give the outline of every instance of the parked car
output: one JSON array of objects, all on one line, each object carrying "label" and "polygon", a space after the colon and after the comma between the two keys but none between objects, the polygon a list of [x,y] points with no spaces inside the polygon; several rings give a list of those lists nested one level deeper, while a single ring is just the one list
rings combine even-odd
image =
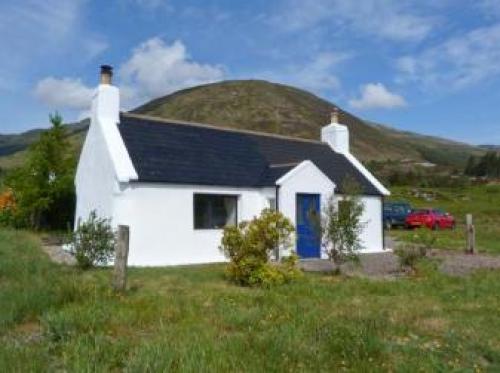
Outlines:
[{"label": "parked car", "polygon": [[450,214],[438,209],[419,209],[412,212],[407,216],[406,221],[406,227],[410,229],[421,227],[426,227],[433,230],[442,229],[454,229],[456,224],[454,217]]},{"label": "parked car", "polygon": [[406,218],[412,210],[410,204],[406,202],[385,202],[384,205],[383,214],[383,218],[384,226],[388,229],[398,226],[404,227],[406,224]]}]

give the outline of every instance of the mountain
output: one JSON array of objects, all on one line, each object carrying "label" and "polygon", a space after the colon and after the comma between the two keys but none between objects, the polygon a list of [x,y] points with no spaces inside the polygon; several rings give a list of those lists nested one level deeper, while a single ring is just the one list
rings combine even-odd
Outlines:
[{"label": "mountain", "polygon": [[[319,140],[321,127],[328,123],[335,105],[308,92],[289,86],[257,80],[228,81],[186,89],[151,101],[133,111],[137,113],[176,119],[214,124],[220,126],[268,132]],[[483,154],[481,149],[465,144],[434,137],[419,135],[415,133],[399,131],[386,126],[363,120],[340,108],[340,122],[347,125],[350,129],[352,152],[363,160],[411,160],[417,162],[428,162],[452,166],[463,165],[471,154]]]},{"label": "mountain", "polygon": [[[227,81],[185,89],[151,101],[137,108],[132,112],[166,118],[213,124],[219,126],[260,131],[319,140],[321,127],[328,123],[335,105],[306,91],[289,86],[258,80],[241,80],[239,81]],[[471,154],[482,154],[484,150],[473,146],[434,137],[419,135],[415,133],[399,131],[386,126],[363,120],[340,108],[340,122],[346,124],[350,129],[352,149],[353,153],[363,160],[402,160],[413,162],[429,162],[441,165],[461,167]],[[22,158],[18,153],[39,136],[39,129],[18,135],[0,136],[0,167],[8,167],[8,162],[17,157]],[[86,127],[85,122],[67,127],[77,143],[81,140]]]}]

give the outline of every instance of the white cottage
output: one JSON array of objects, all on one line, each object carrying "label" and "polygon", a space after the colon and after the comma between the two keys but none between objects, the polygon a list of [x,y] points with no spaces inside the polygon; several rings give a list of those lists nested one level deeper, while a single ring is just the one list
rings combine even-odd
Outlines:
[{"label": "white cottage", "polygon": [[314,227],[309,218],[311,209],[319,214],[323,203],[334,193],[336,198],[342,198],[341,183],[346,174],[354,177],[363,188],[362,200],[365,206],[363,220],[366,224],[361,237],[366,252],[378,252],[384,250],[384,239],[382,223],[382,198],[390,193],[349,151],[349,135],[347,127],[337,123],[336,116],[321,130],[321,142],[255,132],[221,128],[204,124],[186,122],[120,112],[119,89],[111,85],[112,69],[105,65],[101,69],[101,82],[93,97],[91,123],[79,161],[76,177],[77,208],[75,221],[85,220],[94,209],[100,217],[109,217],[114,225],[128,225],[130,229],[129,265],[152,266],[215,262],[226,260],[219,249],[223,226],[251,219],[267,207],[277,208],[297,226],[296,252],[303,258],[317,258],[324,257],[319,241],[314,238]]}]

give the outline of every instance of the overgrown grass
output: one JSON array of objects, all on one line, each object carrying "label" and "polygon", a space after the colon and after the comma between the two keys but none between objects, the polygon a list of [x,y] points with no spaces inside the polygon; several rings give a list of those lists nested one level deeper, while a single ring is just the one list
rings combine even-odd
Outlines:
[{"label": "overgrown grass", "polygon": [[0,294],[2,325],[0,332],[0,371],[156,371],[336,371],[343,368],[356,371],[500,370],[500,297],[500,272],[481,272],[467,278],[452,278],[439,274],[431,262],[422,262],[417,276],[393,281],[381,281],[325,275],[308,275],[294,284],[268,289],[241,288],[228,283],[224,278],[222,265],[216,265],[147,269],[131,269],[129,278],[130,290],[123,296],[115,296],[109,291],[110,269],[84,272],[51,264],[38,249],[35,239],[26,233],[0,231]]},{"label": "overgrown grass", "polygon": [[[414,207],[421,208],[430,207],[441,208],[453,214],[457,221],[457,228],[453,231],[448,230],[436,232],[436,246],[440,248],[465,250],[465,217],[466,213],[472,213],[476,230],[476,239],[479,251],[491,253],[500,254],[500,185],[484,185],[464,188],[415,188],[420,192],[433,194],[435,198],[429,201],[422,197],[415,197],[414,188],[407,187],[391,188],[392,193],[391,200],[408,200]],[[390,233],[405,241],[415,241],[414,236],[419,234],[419,230],[413,231],[395,230]]]}]

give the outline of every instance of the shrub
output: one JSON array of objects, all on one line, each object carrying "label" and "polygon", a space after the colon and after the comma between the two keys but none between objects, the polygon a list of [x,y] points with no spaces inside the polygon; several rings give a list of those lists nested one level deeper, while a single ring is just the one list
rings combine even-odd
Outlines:
[{"label": "shrub", "polygon": [[341,264],[348,260],[356,262],[359,260],[358,253],[362,248],[361,233],[365,225],[361,220],[365,207],[360,197],[361,187],[357,181],[348,175],[344,180],[342,184],[342,191],[344,198],[338,202],[332,194],[324,208],[322,220],[320,224],[323,238],[323,245],[330,259],[337,264]]},{"label": "shrub", "polygon": [[272,253],[279,248],[288,250],[291,245],[291,237],[294,230],[292,223],[280,213],[266,208],[260,215],[249,222],[243,222],[237,226],[225,228],[221,245],[221,249],[230,262],[227,268],[227,274],[230,279],[238,284],[245,286],[263,286],[267,287],[288,282],[299,276],[300,272],[297,268],[297,257],[294,253],[289,257],[285,258],[279,263],[270,263],[269,258]]},{"label": "shrub", "polygon": [[426,256],[426,249],[421,246],[406,246],[397,249],[393,252],[398,256],[400,266],[404,268],[408,268],[415,272],[417,263]]},{"label": "shrub", "polygon": [[71,241],[72,251],[76,259],[78,266],[83,269],[87,269],[99,265],[105,265],[114,258],[115,233],[110,224],[110,219],[98,218],[96,212],[92,210],[87,221],[82,223],[78,223],[77,229],[73,232]]},{"label": "shrub", "polygon": [[438,238],[436,232],[426,229],[421,229],[415,233],[410,236],[410,241],[414,244],[421,250],[423,251],[424,255],[436,245]]}]

